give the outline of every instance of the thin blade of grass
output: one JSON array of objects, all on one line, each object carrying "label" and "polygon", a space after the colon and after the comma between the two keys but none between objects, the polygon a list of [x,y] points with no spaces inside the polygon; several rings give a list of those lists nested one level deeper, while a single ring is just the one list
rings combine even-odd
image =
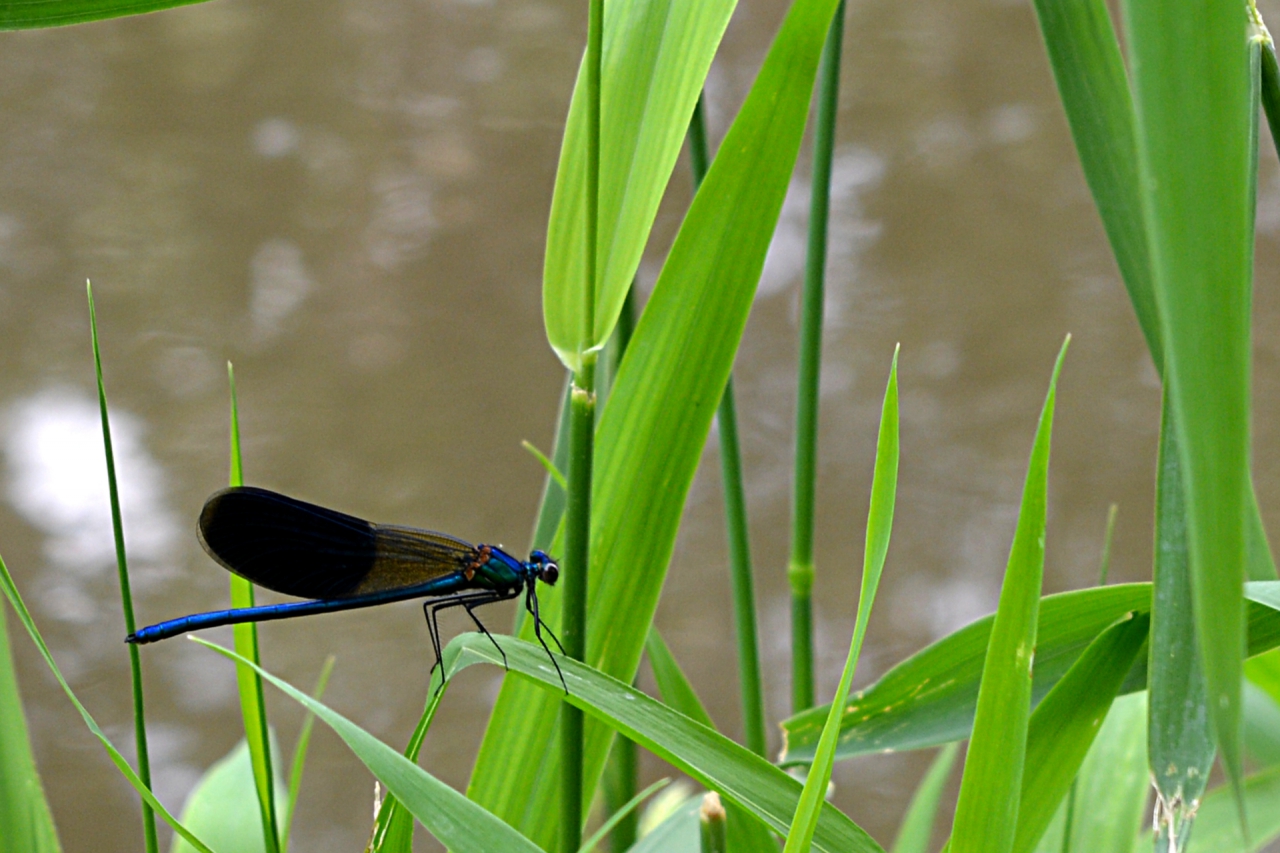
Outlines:
[{"label": "thin blade of grass", "polygon": [[[1035,848],[1072,784],[1129,670],[1146,642],[1149,618],[1146,614],[1130,614],[1099,636],[1032,714],[1028,725],[1025,765],[1017,818],[1017,829],[1012,849],[1018,853],[1027,853]],[[1080,809],[1069,810],[1070,819]]]},{"label": "thin blade of grass", "polygon": [[1006,853],[1012,848],[1019,806],[1032,687],[1031,668],[1036,643],[1040,593],[1043,571],[1049,454],[1057,381],[1070,339],[1069,335],[1058,355],[1036,433],[1023,492],[1019,517],[985,661],[970,744],[966,758],[950,848],[953,853]]},{"label": "thin blade of grass", "polygon": [[[123,527],[101,358],[95,308],[91,284],[86,281],[86,288],[91,330],[91,339],[99,404],[107,475],[114,542],[122,607],[127,635],[132,635],[136,629],[123,532]],[[135,738],[139,778],[150,789],[151,779],[139,649],[135,643],[127,645],[130,664]],[[150,853],[159,853],[154,814],[145,800],[141,805],[145,849]]]},{"label": "thin blade of grass", "polygon": [[[281,850],[287,851],[293,818],[296,814],[296,808],[304,769],[315,720],[314,715],[308,712],[305,716],[298,735],[293,754],[287,794],[287,803],[282,824]],[[318,700],[322,699],[337,658],[331,653],[325,659],[312,694]]]},{"label": "thin blade of grass", "polygon": [[[236,677],[245,735],[251,760],[265,853],[278,853],[282,848],[280,841],[282,836],[275,799],[277,788],[261,681],[252,669],[237,666]],[[230,463],[229,486],[236,487],[243,486],[243,470],[238,413],[238,401],[233,365],[228,361],[227,370],[230,404],[229,430],[230,434]],[[260,661],[257,628],[255,622],[233,625],[234,644],[238,653],[256,663]],[[249,608],[255,605],[254,584],[234,573],[230,573],[230,603],[232,608]]]},{"label": "thin blade of grass", "polygon": [[605,820],[593,835],[585,841],[578,853],[592,853],[598,844],[622,821],[633,814],[643,801],[670,783],[670,779],[664,778],[656,782],[639,792]]},{"label": "thin blade of grass", "polygon": [[0,588],[12,607],[57,681],[80,715],[87,728],[102,744],[112,762],[148,805],[182,837],[192,844],[200,853],[214,853],[209,848],[168,812],[134,770],[123,755],[106,736],[96,722],[76,696],[63,676],[38,630],[16,587],[4,561],[0,558]]},{"label": "thin blade of grass", "polygon": [[[709,432],[716,405],[728,377],[799,148],[823,39],[836,0],[798,0],[790,9],[754,84],[681,228],[635,332],[599,422],[593,494],[588,662],[627,682],[634,676],[663,584],[684,503]],[[558,793],[546,781],[558,775],[554,718],[558,699],[507,680],[500,695],[473,775],[469,795],[546,845],[557,833]],[[595,789],[612,739],[607,727],[587,724],[585,790]],[[560,593],[546,593],[544,613],[555,626]]]},{"label": "thin blade of grass", "polygon": [[824,802],[834,763],[842,709],[846,703],[889,546],[895,505],[899,455],[899,427],[897,371],[898,350],[895,346],[887,388],[883,399],[867,524],[864,560],[857,616],[846,663],[834,698],[787,837],[784,853],[808,853],[821,809]]},{"label": "thin blade of grass", "polygon": [[959,745],[953,742],[945,745],[940,749],[926,774],[917,787],[899,829],[891,853],[927,853],[934,828],[939,804],[944,787],[953,767]]},{"label": "thin blade of grass", "polygon": [[31,749],[28,730],[13,664],[12,650],[8,638],[4,606],[0,606],[0,839],[5,839],[0,848],[17,853],[58,853],[61,849],[52,817]]},{"label": "thin blade of grass", "polygon": [[1165,376],[1182,463],[1196,632],[1218,746],[1229,778],[1239,787],[1242,777],[1239,746],[1241,678],[1245,639],[1245,609],[1240,592],[1247,556],[1245,519],[1248,503],[1250,332],[1255,115],[1250,106],[1250,75],[1245,6],[1207,0],[1159,6],[1127,0],[1123,5],[1133,70],[1139,175],[1165,359]]}]

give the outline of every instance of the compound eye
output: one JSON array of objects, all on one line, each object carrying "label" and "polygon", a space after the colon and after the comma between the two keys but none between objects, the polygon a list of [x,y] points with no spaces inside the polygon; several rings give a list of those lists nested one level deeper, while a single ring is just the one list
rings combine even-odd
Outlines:
[{"label": "compound eye", "polygon": [[558,565],[554,562],[548,561],[541,569],[539,573],[539,578],[545,583],[549,585],[553,585],[557,582],[559,575]]}]

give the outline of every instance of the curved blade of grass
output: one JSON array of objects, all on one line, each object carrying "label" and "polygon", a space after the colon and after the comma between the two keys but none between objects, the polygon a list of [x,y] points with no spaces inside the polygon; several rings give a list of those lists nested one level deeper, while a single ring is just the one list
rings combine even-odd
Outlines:
[{"label": "curved blade of grass", "polygon": [[900,827],[891,853],[927,853],[932,835],[939,803],[944,787],[953,767],[958,750],[958,744],[953,742],[945,745],[940,749],[925,776],[917,787]]},{"label": "curved blade of grass", "polygon": [[609,816],[591,837],[584,842],[578,853],[592,853],[598,844],[623,820],[633,813],[645,799],[670,783],[670,779],[664,778],[656,782],[639,792],[619,809]]},{"label": "curved blade of grass", "polygon": [[[112,524],[122,608],[127,636],[133,634],[136,629],[123,531],[122,519],[99,343],[95,306],[90,282],[86,281],[92,347],[100,412]],[[139,779],[150,789],[151,779],[139,650],[136,644],[127,644],[130,663],[134,724]],[[150,853],[158,853],[158,844],[154,814],[145,801],[141,805],[145,849]]]},{"label": "curved blade of grass", "polygon": [[662,196],[676,162],[694,103],[737,0],[616,0],[607,4],[603,47],[601,151],[597,246],[598,289],[593,296],[592,327],[587,329],[582,306],[587,300],[585,236],[587,110],[584,66],[580,70],[567,120],[550,215],[544,271],[543,306],[548,340],[568,369],[578,372],[584,355],[603,346],[616,322],[639,262]]},{"label": "curved blade of grass", "polygon": [[[661,589],[685,500],[738,345],[799,148],[823,40],[836,0],[798,0],[790,9],[756,80],[681,228],[635,332],[599,422],[593,491],[588,662],[624,682],[633,678]],[[543,780],[558,774],[553,717],[558,699],[508,680],[500,695],[472,777],[471,796],[543,844],[556,836],[557,793]],[[603,766],[611,736],[605,727],[591,723],[587,726],[585,790],[593,789]],[[547,594],[544,613],[553,617],[558,608],[558,594]]]},{"label": "curved blade of grass", "polygon": [[[664,703],[690,719],[716,731],[716,727],[693,688],[656,628],[651,627],[646,644],[646,650],[658,689]],[[753,851],[776,853],[777,846],[770,831],[752,815],[731,802],[723,805],[728,812],[728,840],[730,852]]]},{"label": "curved blade of grass", "polygon": [[[985,652],[994,616],[987,616],[936,642],[889,670],[879,681],[854,695],[845,708],[838,759],[879,751],[897,751],[924,748],[967,737],[971,727]],[[1128,611],[1149,612],[1151,604],[1150,583],[1113,585],[1051,595],[1042,599],[1032,686],[1033,701],[1038,701],[1057,682],[1098,634]],[[1280,582],[1252,582],[1245,585],[1245,595],[1249,600],[1249,653],[1253,656],[1280,646]],[[782,723],[785,746],[780,762],[783,766],[810,763],[829,706],[823,706],[788,719]],[[1140,659],[1124,685],[1125,693],[1145,688],[1147,670]]]},{"label": "curved blade of grass", "polygon": [[1106,851],[1110,853],[1133,853],[1141,827],[1146,816],[1149,785],[1147,753],[1147,695],[1141,692],[1118,697],[1114,702],[1079,772],[1071,832],[1072,845],[1069,852]]},{"label": "curved blade of grass", "polygon": [[[774,832],[785,833],[798,802],[802,785],[790,775],[736,743],[604,673],[557,655],[570,692],[566,698],[556,672],[541,647],[501,635],[497,640],[505,652],[510,671],[536,684],[537,688],[581,707],[585,712],[762,820]],[[814,839],[815,849],[845,853],[882,850],[868,835],[828,803],[822,809]],[[465,633],[455,638],[448,647],[456,650],[456,660],[450,665],[450,679],[455,672],[476,663],[503,664],[502,657],[485,636]]]},{"label": "curved blade of grass", "polygon": [[1071,786],[1126,676],[1146,641],[1149,617],[1145,614],[1131,614],[1101,634],[1040,704],[1031,716],[1028,726],[1025,763],[1013,850],[1022,853],[1033,850]]},{"label": "curved blade of grass", "polygon": [[[246,741],[242,738],[229,753],[210,766],[187,798],[180,819],[192,832],[197,833],[218,849],[238,853],[262,853],[266,850],[261,822],[257,814],[258,797],[254,783],[255,771]],[[192,853],[193,847],[179,836],[175,837],[169,853]],[[289,794],[277,780],[274,802],[282,810]],[[288,814],[279,814],[278,818],[283,824],[288,818]]]},{"label": "curved blade of grass", "polygon": [[[1197,817],[1195,832],[1188,848],[1191,853],[1250,853],[1261,850],[1280,836],[1280,767],[1274,767],[1244,779],[1243,792],[1248,812],[1252,844],[1246,845],[1241,839],[1237,808],[1232,792],[1228,786],[1217,787],[1203,799]],[[1137,843],[1139,849],[1150,849],[1152,845],[1152,834],[1146,831]]]},{"label": "curved blade of grass", "polygon": [[787,837],[784,853],[808,853],[818,817],[824,802],[834,763],[841,716],[840,710],[846,703],[889,546],[895,505],[899,455],[899,428],[897,372],[898,348],[895,347],[887,388],[883,399],[867,524],[863,568],[857,616],[846,663],[834,698]]},{"label": "curved blade of grass", "polygon": [[[296,815],[296,808],[304,769],[315,719],[313,714],[307,713],[300,728],[293,755],[287,793],[287,803],[282,824],[281,850],[287,851],[293,817]],[[312,695],[321,700],[337,658],[331,653],[325,658]]]},{"label": "curved blade of grass", "polygon": [[51,672],[80,715],[87,728],[102,744],[112,762],[148,805],[181,836],[201,853],[214,853],[167,811],[133,769],[123,755],[106,736],[96,722],[73,692],[60,671],[23,601],[4,562],[0,558],[0,588],[44,659]]},{"label": "curved blade of grass", "polygon": [[[261,680],[252,669],[238,666],[236,671],[238,691],[246,740],[251,760],[265,853],[278,853],[282,836],[275,799],[277,787]],[[228,361],[227,369],[230,403],[230,464],[229,487],[243,486],[243,472],[238,415],[238,402],[233,365]],[[257,629],[255,622],[233,625],[234,644],[237,652],[255,663],[260,662]],[[254,587],[250,581],[230,572],[230,603],[232,608],[249,608],[255,605]]]},{"label": "curved blade of grass", "polygon": [[[538,853],[539,848],[515,830],[345,717],[232,651],[194,636],[192,640],[234,661],[253,668],[257,673],[314,714],[334,731],[366,766],[388,789],[438,840],[457,853]],[[449,655],[444,664],[449,667]]]},{"label": "curved blade of grass", "polygon": [[1134,72],[1139,171],[1165,359],[1165,374],[1182,461],[1196,630],[1214,726],[1227,774],[1238,786],[1242,773],[1239,745],[1241,676],[1245,639],[1245,609],[1239,590],[1244,577],[1249,444],[1250,308],[1255,138],[1244,5],[1197,0],[1168,6],[1125,1],[1126,30]]},{"label": "curved blade of grass", "polygon": [[24,2],[8,2],[0,5],[0,30],[44,28],[139,14],[191,4],[202,0],[24,0]]},{"label": "curved blade of grass", "polygon": [[1032,685],[1031,668],[1036,644],[1040,591],[1043,572],[1048,466],[1057,381],[1070,339],[1068,335],[1058,355],[1035,436],[1007,570],[985,658],[972,733],[960,789],[950,849],[954,853],[1007,853],[1013,846],[1021,790]]},{"label": "curved blade of grass", "polygon": [[60,845],[32,752],[6,628],[5,608],[0,605],[0,839],[6,839],[2,847],[7,850],[35,853],[60,853]]}]

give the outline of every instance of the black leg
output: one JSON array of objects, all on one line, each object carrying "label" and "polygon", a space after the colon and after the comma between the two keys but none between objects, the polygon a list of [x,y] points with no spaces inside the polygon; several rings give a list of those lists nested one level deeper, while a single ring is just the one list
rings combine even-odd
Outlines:
[{"label": "black leg", "polygon": [[431,601],[426,601],[423,605],[424,617],[426,621],[435,657],[435,661],[429,672],[429,679],[437,666],[441,668],[442,676],[442,681],[439,689],[442,689],[444,684],[447,680],[447,674],[443,668],[441,644],[439,639],[438,628],[435,621],[435,613],[431,606]]},{"label": "black leg", "polygon": [[526,607],[533,616],[535,636],[546,652],[557,672],[567,697],[569,692],[562,672],[554,656],[542,636],[542,630],[544,626],[560,650],[562,654],[566,654],[559,640],[543,622],[540,617],[535,588],[531,580],[526,596]]},{"label": "black leg", "polygon": [[504,596],[498,596],[497,595],[477,600],[460,602],[460,603],[477,627],[478,631],[484,634],[499,652],[503,660],[504,669],[509,669],[507,659],[504,651],[491,634],[474,613],[472,608],[479,605],[493,602],[503,600]]}]

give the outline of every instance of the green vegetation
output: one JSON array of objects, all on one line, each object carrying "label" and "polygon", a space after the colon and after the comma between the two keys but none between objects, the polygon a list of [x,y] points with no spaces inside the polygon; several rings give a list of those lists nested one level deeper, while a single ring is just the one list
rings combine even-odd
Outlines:
[{"label": "green vegetation", "polygon": [[[998,610],[899,663],[865,691],[849,693],[891,536],[898,464],[898,352],[893,353],[879,426],[858,614],[836,698],[815,708],[810,601],[822,291],[843,11],[840,0],[793,0],[746,99],[709,165],[699,98],[734,5],[733,0],[591,0],[584,62],[567,119],[547,237],[542,310],[549,344],[570,373],[554,449],[534,544],[563,555],[563,582],[542,600],[542,615],[563,637],[566,693],[524,618],[502,642],[508,668],[465,796],[416,765],[417,753],[457,671],[505,663],[486,637],[466,633],[448,644],[419,725],[404,750],[387,745],[320,702],[328,667],[311,697],[262,669],[254,625],[238,626],[233,650],[199,642],[235,662],[246,740],[207,772],[178,820],[151,795],[138,649],[130,645],[138,765],[134,769],[72,694],[2,561],[0,589],[84,721],[139,796],[146,851],[157,852],[156,814],[175,831],[175,850],[284,853],[314,718],[333,729],[388,790],[371,831],[369,851],[410,853],[415,820],[453,852],[595,850],[613,826],[631,851],[653,850],[684,833],[713,850],[853,853],[884,848],[824,798],[834,762],[874,751],[943,747],[905,817],[894,851],[926,851],[959,740],[969,740],[948,850],[1005,853],[1039,851],[1256,850],[1280,834],[1280,774],[1275,764],[1246,775],[1245,732],[1273,725],[1280,696],[1280,589],[1249,472],[1251,282],[1260,109],[1280,127],[1280,81],[1273,45],[1254,8],[1232,3],[1121,4],[1128,62],[1104,0],[1034,0],[1037,15],[1081,164],[1164,391],[1151,583],[1112,585],[1042,597],[1053,410],[1067,344],[1048,373],[1053,341],[1044,341],[1047,393],[1030,452]],[[818,85],[809,271],[804,301],[791,559],[794,711],[777,764],[766,759],[750,559],[730,376]],[[717,733],[691,682],[652,625],[685,503],[717,411],[722,424],[747,744]],[[31,753],[0,619],[0,851],[60,849]],[[651,833],[633,843],[630,816],[655,789],[634,793],[635,760],[618,747],[615,807],[584,845],[582,836],[612,748],[628,742],[651,752],[722,799],[679,803]],[[635,319],[633,280],[686,135],[692,140],[697,189],[648,301]],[[167,8],[173,1],[32,0],[0,8],[0,29],[53,26]],[[265,713],[264,681],[307,710],[286,786]],[[95,318],[93,342],[125,622],[133,620]],[[231,484],[243,481],[234,379],[231,388]],[[631,686],[647,652],[662,701]],[[1156,825],[1141,837],[1149,771],[1156,788]],[[253,586],[233,577],[232,604],[252,605]],[[1228,783],[1204,792],[1217,755]],[[781,768],[807,767],[803,782]]]}]

